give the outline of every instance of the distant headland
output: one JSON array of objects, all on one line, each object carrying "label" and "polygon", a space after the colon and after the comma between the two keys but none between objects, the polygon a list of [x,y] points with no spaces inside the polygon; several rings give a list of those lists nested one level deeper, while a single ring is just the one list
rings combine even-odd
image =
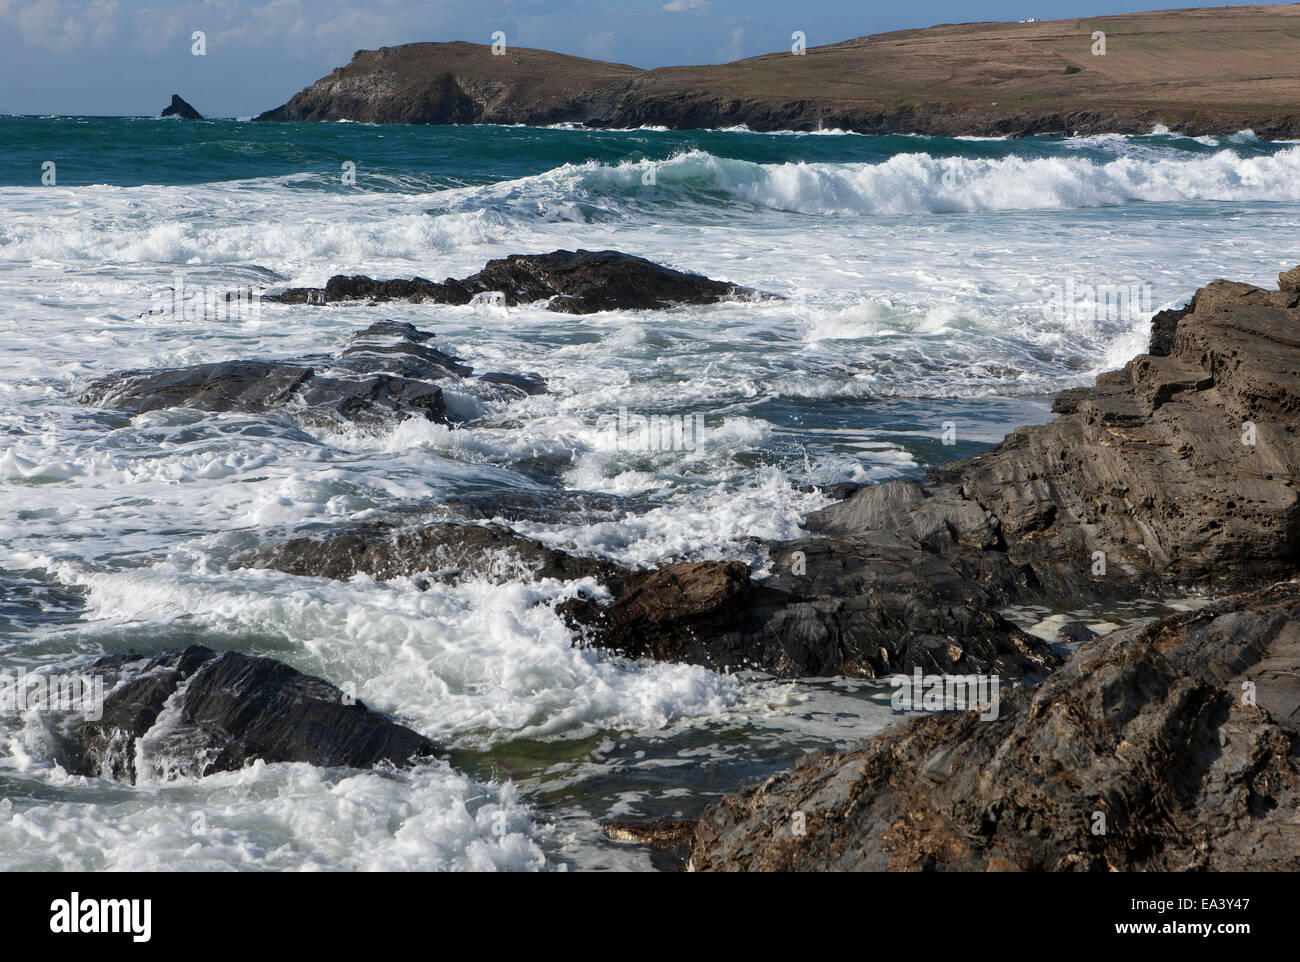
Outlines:
[{"label": "distant headland", "polygon": [[807,46],[795,35],[791,49],[721,65],[644,69],[503,44],[415,43],[357,52],[351,61],[256,120],[448,124],[493,123],[539,125],[578,123],[593,127],[719,128],[743,124],[756,131],[840,128],[866,133],[996,136],[1054,133],[1147,133],[1158,125],[1193,134],[1228,134],[1247,128],[1268,139],[1300,138],[1300,4],[1186,9],[1055,21],[947,25],[868,36],[826,46]]}]

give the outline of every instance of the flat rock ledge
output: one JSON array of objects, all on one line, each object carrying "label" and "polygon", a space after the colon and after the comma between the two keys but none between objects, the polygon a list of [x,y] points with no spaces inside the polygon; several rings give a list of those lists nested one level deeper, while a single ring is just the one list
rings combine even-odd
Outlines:
[{"label": "flat rock ledge", "polygon": [[104,676],[106,695],[99,720],[73,719],[60,738],[58,761],[72,774],[136,783],[137,779],[157,781],[179,776],[197,777],[239,769],[257,759],[267,762],[303,762],[325,767],[370,768],[382,763],[403,767],[438,751],[429,739],[374,712],[333,685],[268,658],[193,646],[152,656],[118,655],[98,659],[85,673]]},{"label": "flat rock ledge", "polygon": [[352,335],[340,353],[293,360],[234,360],[170,369],[119,372],[89,384],[78,397],[79,402],[134,414],[182,406],[215,412],[235,411],[259,414],[280,410],[312,426],[378,425],[413,416],[444,424],[452,423],[439,382],[454,382],[458,389],[488,400],[515,399],[545,391],[545,381],[533,374],[487,373],[475,376],[471,367],[430,345],[436,335],[405,323],[382,321]]},{"label": "flat rock ledge", "polygon": [[292,288],[277,295],[266,295],[263,299],[289,304],[324,304],[342,301],[382,301],[401,300],[456,305],[470,304],[478,296],[508,307],[545,301],[547,310],[571,314],[588,314],[601,311],[661,309],[684,304],[712,304],[723,300],[767,296],[745,287],[671,269],[645,259],[617,251],[558,250],[550,253],[525,255],[517,254],[489,261],[482,271],[463,279],[448,278],[440,283],[421,278],[379,281],[365,276],[333,275],[323,288]]},{"label": "flat rock ledge", "polygon": [[903,723],[844,752],[809,754],[794,768],[707,808],[695,826],[689,864],[696,871],[933,870],[980,871],[1050,870],[1173,871],[1206,870],[1297,871],[1300,860],[1300,583],[1290,582],[1221,600],[1202,610],[1106,635],[1081,647],[1065,666],[1035,688],[1004,691],[997,721],[982,721],[976,711],[933,714]]}]

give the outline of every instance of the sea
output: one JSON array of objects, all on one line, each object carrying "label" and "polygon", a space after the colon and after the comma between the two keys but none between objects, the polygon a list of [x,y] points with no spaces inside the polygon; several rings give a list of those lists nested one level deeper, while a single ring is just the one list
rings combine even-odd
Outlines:
[{"label": "sea", "polygon": [[[80,671],[98,656],[199,644],[271,657],[340,685],[446,748],[445,756],[405,771],[257,763],[240,771],[127,784],[69,775],[54,761],[53,733],[44,712],[0,710],[0,870],[653,870],[674,867],[642,847],[606,839],[600,823],[611,818],[692,817],[723,794],[759,781],[812,750],[847,746],[897,721],[885,679],[795,679],[630,660],[578,645],[555,609],[575,588],[526,574],[470,573],[456,581],[307,578],[234,566],[250,550],[296,533],[373,519],[496,521],[556,548],[645,568],[671,560],[742,559],[766,571],[760,540],[798,537],[804,515],[830,503],[832,486],[922,476],[928,467],[989,448],[1018,425],[1049,422],[1052,393],[1088,383],[1146,349],[1149,318],[1218,276],[1274,287],[1277,272],[1300,263],[1300,146],[1238,134],[955,139],[817,132],[267,123],[114,117],[0,116],[0,677]],[[173,409],[128,418],[77,402],[87,383],[114,372],[241,358],[293,358],[338,350],[349,333],[383,318],[413,323],[477,370],[541,374],[546,394],[492,402],[445,386],[454,427],[414,419],[375,428],[305,426],[288,417]],[[349,303],[315,306],[253,302],[236,315],[213,313],[216,292],[322,285],[334,273],[439,279],[476,273],[491,258],[559,249],[613,249],[780,296],[707,305],[568,316],[532,306]],[[641,447],[606,429],[618,416],[687,418],[701,427],[691,444]],[[1027,625],[1113,618],[1114,612],[1017,612]]]}]

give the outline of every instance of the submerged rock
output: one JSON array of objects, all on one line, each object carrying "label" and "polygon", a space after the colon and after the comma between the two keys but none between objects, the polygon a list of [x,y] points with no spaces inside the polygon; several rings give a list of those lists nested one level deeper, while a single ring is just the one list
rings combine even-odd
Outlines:
[{"label": "submerged rock", "polygon": [[635,256],[615,251],[558,250],[547,254],[515,255],[489,261],[482,271],[460,280],[449,278],[440,283],[420,278],[380,281],[364,276],[332,276],[324,288],[295,288],[264,298],[292,304],[322,304],[340,301],[376,301],[403,300],[461,305],[470,303],[476,296],[500,294],[505,305],[514,306],[547,300],[547,309],[562,313],[581,314],[620,309],[657,309],[679,304],[705,304],[745,296],[758,296],[755,290],[674,270]]},{"label": "submerged rock", "polygon": [[264,413],[276,410],[285,411],[307,424],[336,425],[343,423],[373,424],[413,416],[447,424],[450,420],[441,389],[434,381],[452,381],[488,397],[521,397],[544,390],[544,382],[532,375],[483,374],[471,381],[472,369],[460,360],[429,346],[435,335],[407,324],[383,321],[353,335],[340,354],[292,360],[244,360],[209,363],[174,369],[120,372],[95,381],[80,394],[79,401],[135,414],[180,406],[220,412]]},{"label": "submerged rock", "polygon": [[203,116],[194,108],[177,94],[173,94],[170,104],[161,112],[160,117],[176,116],[186,120],[203,120]]},{"label": "submerged rock", "polygon": [[672,869],[674,862],[678,867],[689,857],[695,824],[694,820],[670,818],[644,819],[619,818],[603,821],[601,825],[603,834],[612,841],[637,843],[645,846],[656,852],[663,853],[666,864],[661,867]]},{"label": "submerged rock", "polygon": [[426,737],[382,717],[329,683],[270,659],[194,646],[149,657],[126,655],[99,659],[87,672],[108,676],[101,719],[75,721],[63,737],[59,760],[70,773],[134,783],[140,777],[164,779],[178,775],[197,777],[241,768],[253,760],[367,768],[383,762],[401,766],[434,754],[437,748]]},{"label": "submerged rock", "polygon": [[411,575],[427,575],[449,581],[468,577],[494,577],[499,580],[546,578],[574,579],[592,577],[607,581],[620,570],[616,564],[566,554],[519,535],[503,526],[442,523],[400,528],[385,523],[353,525],[307,534],[261,548],[242,562],[247,567],[270,568],[301,576],[347,579],[361,572],[382,580]]},{"label": "submerged rock", "polygon": [[[1003,690],[998,720],[982,721],[976,712],[938,714],[903,723],[844,752],[809,755],[793,769],[715,804],[697,821],[691,855],[695,870],[1083,870],[1168,871],[1208,870],[1293,871],[1300,869],[1300,766],[1300,583],[1292,582],[1233,598],[1141,628],[1117,631],[1082,646],[1066,665],[1034,689]],[[791,831],[797,811],[802,834]]]}]

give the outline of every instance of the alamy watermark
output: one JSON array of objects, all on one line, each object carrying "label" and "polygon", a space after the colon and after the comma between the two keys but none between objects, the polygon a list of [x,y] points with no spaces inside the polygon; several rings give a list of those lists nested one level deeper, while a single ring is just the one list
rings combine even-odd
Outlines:
[{"label": "alamy watermark", "polygon": [[970,674],[964,675],[942,674],[924,674],[916,667],[911,675],[897,674],[890,677],[890,683],[895,689],[891,699],[891,709],[896,712],[945,712],[978,710],[982,721],[996,720],[1000,713],[1000,677],[995,675]]},{"label": "alamy watermark", "polygon": [[1068,278],[1062,284],[1050,284],[1046,289],[1048,318],[1059,321],[1141,321],[1154,314],[1152,286],[1146,283],[1092,284]]},{"label": "alamy watermark", "polygon": [[150,299],[151,307],[142,317],[155,314],[166,314],[178,320],[195,321],[234,321],[255,322],[261,320],[261,289],[248,286],[231,289],[228,285],[216,286],[189,283],[184,273],[176,273],[171,287],[155,293]]},{"label": "alamy watermark", "polygon": [[32,673],[21,671],[16,675],[0,672],[0,713],[53,712],[73,712],[82,714],[90,721],[98,721],[103,717],[104,694],[104,679],[101,675]]},{"label": "alamy watermark", "polygon": [[597,429],[604,437],[603,448],[624,451],[650,452],[695,450],[703,441],[706,433],[703,415],[646,415],[630,414],[626,407],[619,407],[617,415],[604,415],[597,419]]}]

